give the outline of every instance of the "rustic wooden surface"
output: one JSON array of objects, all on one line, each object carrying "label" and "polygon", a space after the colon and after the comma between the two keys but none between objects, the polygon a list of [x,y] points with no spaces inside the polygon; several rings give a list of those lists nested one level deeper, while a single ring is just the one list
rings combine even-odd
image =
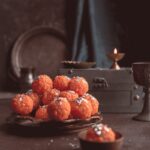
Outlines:
[{"label": "rustic wooden surface", "polygon": [[[10,100],[2,99],[0,101],[0,150],[42,150],[50,150],[48,149],[55,150],[60,150],[58,149],[65,150],[80,150],[79,143],[78,139],[76,134],[72,135],[62,135],[56,136],[44,133],[44,135],[41,130],[37,133],[24,130],[19,130],[16,128],[7,128],[9,127],[5,124],[6,122],[6,118],[10,115],[11,111],[10,106],[9,104]],[[132,118],[135,114],[104,114],[104,122],[106,123],[114,129],[122,133],[125,139],[124,140],[124,144],[122,150],[148,150],[150,146],[149,140],[150,138],[150,123],[148,122],[143,122],[133,121]]]}]

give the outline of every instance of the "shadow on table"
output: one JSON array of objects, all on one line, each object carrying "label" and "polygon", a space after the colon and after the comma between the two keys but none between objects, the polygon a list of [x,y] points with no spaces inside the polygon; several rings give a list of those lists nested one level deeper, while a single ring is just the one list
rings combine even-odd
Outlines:
[{"label": "shadow on table", "polygon": [[47,136],[49,137],[56,136],[60,136],[65,135],[76,134],[72,132],[71,133],[69,132],[62,131],[56,130],[58,131],[54,130],[49,129],[51,128],[45,127],[28,127],[16,125],[10,124],[2,124],[0,127],[1,132],[6,132],[4,133],[18,136],[31,137],[43,137]]},{"label": "shadow on table", "polygon": [[52,122],[48,121],[43,121],[35,120],[34,117],[28,116],[21,117],[15,114],[12,114],[8,117],[6,119],[4,124],[0,126],[0,130],[8,134],[11,134],[19,136],[33,137],[52,136],[59,136],[78,133],[79,132],[83,130],[96,123],[97,123],[101,122],[103,118],[101,114],[99,113],[98,113],[90,118],[84,120],[76,119],[77,120],[73,119],[67,120],[63,122],[53,121]]}]

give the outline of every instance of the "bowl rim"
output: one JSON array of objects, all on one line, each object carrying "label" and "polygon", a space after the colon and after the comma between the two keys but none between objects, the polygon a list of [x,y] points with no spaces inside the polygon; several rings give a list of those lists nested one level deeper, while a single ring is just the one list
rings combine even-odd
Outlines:
[{"label": "bowl rim", "polygon": [[131,64],[133,65],[150,65],[150,61],[142,61],[144,62],[140,61],[142,62],[135,62]]},{"label": "bowl rim", "polygon": [[75,61],[67,60],[63,60],[65,61],[61,61],[61,63],[70,64],[96,64],[96,62],[94,61]]},{"label": "bowl rim", "polygon": [[79,132],[78,135],[79,140],[85,142],[96,144],[102,144],[100,145],[104,144],[108,144],[119,143],[123,141],[124,139],[123,135],[119,132],[114,130],[112,130],[116,133],[115,134],[119,135],[119,138],[115,139],[115,141],[105,142],[100,142],[102,143],[99,142],[87,140],[83,137],[83,133],[84,134],[88,131],[86,130]]}]

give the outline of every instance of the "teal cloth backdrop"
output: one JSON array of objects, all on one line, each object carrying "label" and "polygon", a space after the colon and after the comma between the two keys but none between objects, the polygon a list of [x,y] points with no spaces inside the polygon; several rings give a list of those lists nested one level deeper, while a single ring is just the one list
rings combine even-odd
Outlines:
[{"label": "teal cloth backdrop", "polygon": [[114,49],[115,47],[119,48],[120,46],[119,38],[118,37],[118,33],[114,19],[113,15],[113,3],[109,0],[68,0],[67,3],[67,28],[68,38],[69,48],[72,52],[72,60],[85,61],[96,61],[98,67],[110,67],[111,63],[109,59],[107,57],[107,53],[108,53]]}]

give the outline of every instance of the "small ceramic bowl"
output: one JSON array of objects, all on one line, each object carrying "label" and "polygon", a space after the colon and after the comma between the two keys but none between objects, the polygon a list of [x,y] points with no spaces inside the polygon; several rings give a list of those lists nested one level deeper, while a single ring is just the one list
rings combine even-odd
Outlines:
[{"label": "small ceramic bowl", "polygon": [[122,146],[123,142],[123,138],[124,139],[122,135],[118,132],[114,131],[116,135],[116,140],[113,142],[103,142],[101,143],[89,141],[85,139],[86,133],[87,131],[85,130],[81,132],[80,132],[78,136],[80,141],[80,145],[82,149],[83,150],[93,150],[91,149],[96,150],[120,150]]}]

